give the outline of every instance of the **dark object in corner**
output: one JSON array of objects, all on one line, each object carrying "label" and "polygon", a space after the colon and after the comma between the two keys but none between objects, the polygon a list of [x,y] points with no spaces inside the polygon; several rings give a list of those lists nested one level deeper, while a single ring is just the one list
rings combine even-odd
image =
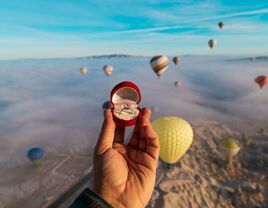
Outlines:
[{"label": "dark object in corner", "polygon": [[107,203],[107,202],[94,192],[92,191],[88,188],[86,188],[77,198],[72,204],[69,208],[112,208],[112,206]]}]

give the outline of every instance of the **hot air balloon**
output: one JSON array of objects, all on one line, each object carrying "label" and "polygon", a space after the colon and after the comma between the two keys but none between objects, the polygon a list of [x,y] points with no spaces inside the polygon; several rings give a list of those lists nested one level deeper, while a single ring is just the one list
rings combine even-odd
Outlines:
[{"label": "hot air balloon", "polygon": [[180,58],[178,57],[174,57],[173,60],[174,64],[176,65],[180,63]]},{"label": "hot air balloon", "polygon": [[42,148],[36,147],[32,147],[34,148],[29,149],[27,155],[30,161],[34,164],[38,164],[43,156],[44,154],[44,152]]},{"label": "hot air balloon", "polygon": [[158,111],[159,113],[159,107],[157,106],[153,106],[150,108],[153,114],[157,113]]},{"label": "hot air balloon", "polygon": [[261,87],[259,88],[263,88],[267,83],[268,85],[268,76],[260,75],[262,76],[257,76],[259,77],[255,78],[255,82]]},{"label": "hot air balloon", "polygon": [[102,106],[103,109],[111,109],[111,104],[109,100],[105,102],[104,102]]},{"label": "hot air balloon", "polygon": [[189,123],[183,119],[182,118],[169,116],[170,117],[162,117],[155,120],[152,124],[153,128],[156,132],[158,136],[160,144],[160,158],[165,162],[168,164],[173,164],[177,162],[185,153],[189,148],[192,143],[193,139],[193,131]]},{"label": "hot air balloon", "polygon": [[168,67],[169,61],[168,57],[164,55],[160,55],[162,56],[155,56],[151,58],[150,63],[151,67],[158,77],[159,79],[161,75],[166,71]]},{"label": "hot air balloon", "polygon": [[251,61],[255,61],[255,57],[251,57],[250,59]]},{"label": "hot air balloon", "polygon": [[222,21],[218,23],[219,28],[222,29],[224,25],[224,23]]},{"label": "hot air balloon", "polygon": [[224,139],[219,142],[220,150],[223,155],[224,156],[225,156],[228,161],[233,157],[240,151],[240,146],[239,148],[238,144],[237,140],[236,140],[232,138],[226,138],[228,139]]},{"label": "hot air balloon", "polygon": [[211,49],[214,49],[212,48],[216,47],[217,43],[217,40],[214,39],[210,39],[212,40],[209,40],[208,44]]},{"label": "hot air balloon", "polygon": [[84,66],[80,68],[80,72],[82,75],[86,75],[88,71],[88,68],[85,66]]},{"label": "hot air balloon", "polygon": [[103,70],[106,75],[109,76],[112,74],[113,70],[113,66],[109,65],[104,65]]},{"label": "hot air balloon", "polygon": [[174,84],[176,87],[181,86],[181,83],[179,81],[175,81]]}]

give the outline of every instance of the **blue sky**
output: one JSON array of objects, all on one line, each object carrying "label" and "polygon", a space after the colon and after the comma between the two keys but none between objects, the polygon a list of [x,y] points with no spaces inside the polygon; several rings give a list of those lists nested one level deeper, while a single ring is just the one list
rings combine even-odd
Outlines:
[{"label": "blue sky", "polygon": [[[44,1],[38,0],[29,0],[25,1],[17,0],[0,0],[0,59],[33,58],[62,57],[72,57],[101,54],[120,53],[147,55],[164,54],[170,55],[177,54],[205,54],[268,55],[268,1],[260,0],[207,0],[203,1],[183,0],[137,0],[133,1],[129,0],[99,1],[95,0],[48,0]],[[212,38],[218,39],[218,47],[212,51],[207,47],[207,41]],[[224,21],[225,25],[224,30],[219,30],[216,24],[220,21]]]}]

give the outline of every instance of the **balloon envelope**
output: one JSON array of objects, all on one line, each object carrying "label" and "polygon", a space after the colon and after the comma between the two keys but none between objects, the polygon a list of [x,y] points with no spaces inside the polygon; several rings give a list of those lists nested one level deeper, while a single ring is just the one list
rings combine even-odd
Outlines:
[{"label": "balloon envelope", "polygon": [[219,142],[220,148],[220,149],[222,153],[225,157],[231,158],[237,154],[240,150],[240,148],[238,144],[237,140],[236,140],[232,138],[226,138],[228,139],[224,139]]},{"label": "balloon envelope", "polygon": [[175,81],[174,84],[176,87],[181,86],[181,83],[179,81]]},{"label": "balloon envelope", "polygon": [[224,25],[224,23],[223,22],[219,22],[218,25],[220,29],[222,29]]},{"label": "balloon envelope", "polygon": [[103,70],[106,75],[109,76],[112,74],[113,70],[113,66],[109,65],[104,65]]},{"label": "balloon envelope", "polygon": [[208,44],[211,49],[214,49],[212,48],[216,47],[217,43],[217,40],[214,39],[210,39],[212,40],[209,40]]},{"label": "balloon envelope", "polygon": [[174,64],[176,65],[180,63],[180,58],[178,57],[174,57],[173,60]]},{"label": "balloon envelope", "polygon": [[257,76],[259,77],[255,78],[255,82],[261,87],[259,88],[263,88],[267,83],[268,85],[268,76],[260,75],[262,76]]},{"label": "balloon envelope", "polygon": [[43,157],[44,153],[43,149],[42,149],[38,147],[34,147],[34,148],[29,149],[27,155],[29,159],[33,162],[38,161]]},{"label": "balloon envelope", "polygon": [[85,67],[81,67],[80,69],[80,73],[83,75],[86,75],[88,71],[88,68],[84,66]]},{"label": "balloon envelope", "polygon": [[157,106],[151,106],[150,108],[152,112],[152,114],[154,114],[158,112],[159,112],[159,107]]},{"label": "balloon envelope", "polygon": [[105,103],[104,101],[102,108],[105,109],[111,109],[111,105],[110,101],[106,101]]},{"label": "balloon envelope", "polygon": [[163,55],[159,55],[161,56],[155,56],[151,58],[150,63],[151,67],[158,77],[159,77],[166,71],[168,67],[169,61],[168,57]]},{"label": "balloon envelope", "polygon": [[156,132],[157,133],[160,144],[160,158],[165,162],[169,164],[172,164],[177,162],[185,153],[189,148],[192,143],[193,139],[193,131],[189,123],[183,119],[178,117],[173,117],[169,116],[171,117],[162,117],[155,120],[152,124],[153,128]]}]

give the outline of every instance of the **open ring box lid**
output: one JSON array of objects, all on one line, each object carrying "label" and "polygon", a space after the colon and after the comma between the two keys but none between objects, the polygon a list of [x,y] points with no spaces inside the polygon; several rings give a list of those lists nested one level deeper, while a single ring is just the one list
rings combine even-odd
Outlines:
[{"label": "open ring box lid", "polygon": [[141,94],[139,89],[137,85],[132,82],[126,81],[125,81],[118,84],[113,88],[111,92],[110,99],[112,106],[112,108],[111,108],[114,120],[117,124],[124,126],[130,126],[135,125],[140,114],[140,109],[138,106],[141,100]]}]

